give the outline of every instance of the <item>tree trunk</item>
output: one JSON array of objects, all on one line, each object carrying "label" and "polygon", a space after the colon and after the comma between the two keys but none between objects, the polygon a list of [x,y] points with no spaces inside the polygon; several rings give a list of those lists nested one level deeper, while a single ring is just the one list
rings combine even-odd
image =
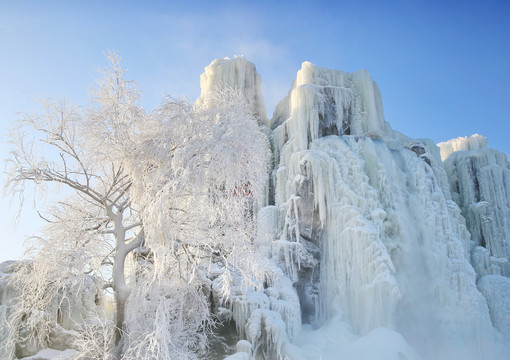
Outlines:
[{"label": "tree trunk", "polygon": [[113,349],[112,354],[114,359],[120,359],[122,355],[124,343],[123,338],[124,323],[125,313],[125,299],[120,299],[116,293],[115,299],[116,303],[115,330],[115,345]]},{"label": "tree trunk", "polygon": [[115,238],[116,246],[114,258],[113,273],[113,289],[116,306],[115,323],[116,327],[115,332],[115,346],[113,350],[113,355],[114,359],[120,359],[122,355],[124,343],[123,338],[125,314],[125,307],[126,301],[130,294],[131,290],[127,285],[125,281],[125,260],[129,251],[125,243],[125,229],[122,223],[122,214],[120,213],[114,214],[110,212],[108,213],[113,214],[109,218],[113,218],[114,226],[113,230]]},{"label": "tree trunk", "polygon": [[113,272],[114,279],[113,286],[116,310],[115,319],[115,345],[113,353],[115,359],[120,359],[121,357],[124,344],[123,338],[125,315],[125,309],[126,301],[130,293],[130,288],[126,285],[124,271],[125,254],[124,249],[117,249],[115,256],[115,260]]}]

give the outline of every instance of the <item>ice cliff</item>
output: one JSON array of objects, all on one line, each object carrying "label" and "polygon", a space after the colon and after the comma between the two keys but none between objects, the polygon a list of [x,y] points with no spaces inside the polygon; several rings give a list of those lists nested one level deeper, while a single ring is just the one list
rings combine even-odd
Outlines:
[{"label": "ice cliff", "polygon": [[[409,138],[393,130],[385,120],[379,88],[366,70],[351,73],[321,68],[306,61],[299,70],[288,96],[279,103],[269,124],[274,163],[268,188],[268,204],[259,211],[257,240],[260,248],[281,270],[284,281],[279,281],[279,289],[251,294],[238,300],[234,307],[244,309],[234,318],[241,326],[240,335],[251,342],[228,359],[353,359],[357,358],[378,359],[475,359],[502,358],[503,350],[508,344],[509,315],[508,250],[508,163],[504,155],[486,148],[487,140],[480,136],[452,141],[439,147],[429,140]],[[244,58],[214,60],[201,79],[202,89],[209,89],[224,84],[255,95],[256,110],[265,124],[259,78]],[[460,155],[474,150],[477,155]],[[258,79],[247,83],[244,78]]]},{"label": "ice cliff", "polygon": [[471,236],[470,250],[471,262],[476,271],[478,280],[477,284],[479,289],[486,298],[493,324],[502,334],[508,343],[510,339],[510,207],[510,165],[506,155],[493,149],[488,148],[488,140],[482,136],[476,134],[468,138],[458,138],[439,144],[447,173],[452,196],[455,201],[461,209]]},{"label": "ice cliff", "polygon": [[262,123],[266,125],[269,124],[262,92],[262,83],[260,75],[258,74],[254,65],[241,56],[231,60],[227,58],[214,60],[209,66],[205,68],[205,72],[200,76],[201,93],[200,97],[196,102],[200,104],[207,104],[216,88],[225,86],[242,91],[251,102],[252,109]]}]

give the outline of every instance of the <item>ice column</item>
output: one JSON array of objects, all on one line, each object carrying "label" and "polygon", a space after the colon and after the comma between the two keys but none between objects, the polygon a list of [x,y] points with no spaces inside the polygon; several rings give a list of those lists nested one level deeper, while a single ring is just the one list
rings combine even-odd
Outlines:
[{"label": "ice column", "polygon": [[[510,165],[505,154],[499,152],[492,149],[487,148],[487,139],[476,134],[469,138],[458,138],[439,144],[443,159],[449,152],[444,164],[447,172],[453,198],[462,210],[463,215],[467,220],[468,228],[475,246],[479,246],[487,249],[492,257],[510,260]],[[508,275],[509,268],[503,264],[502,272]],[[450,153],[450,149],[459,149]]]},{"label": "ice column", "polygon": [[201,94],[197,102],[199,104],[207,104],[213,92],[219,87],[229,87],[235,90],[241,91],[251,103],[252,109],[262,125],[268,125],[268,120],[262,90],[262,83],[260,75],[257,73],[255,65],[242,56],[237,56],[233,59],[226,58],[214,60],[211,64],[206,67],[204,73],[200,76]]}]

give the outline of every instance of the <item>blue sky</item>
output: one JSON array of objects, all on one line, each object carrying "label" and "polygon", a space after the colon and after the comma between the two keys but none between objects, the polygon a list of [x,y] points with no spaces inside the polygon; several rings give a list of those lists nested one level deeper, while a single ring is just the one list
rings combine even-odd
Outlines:
[{"label": "blue sky", "polygon": [[[286,95],[302,62],[309,61],[317,65],[351,72],[366,68],[381,88],[386,118],[393,128],[411,137],[426,137],[438,142],[479,132],[489,138],[489,146],[510,154],[510,116],[507,109],[510,102],[510,6],[508,1],[437,1],[433,0],[367,1],[125,1],[0,1],[0,126],[4,136],[17,113],[30,107],[30,100],[37,96],[65,97],[78,104],[86,104],[89,89],[94,86],[95,70],[105,64],[103,52],[116,49],[122,57],[129,78],[137,81],[144,93],[143,105],[149,110],[155,106],[165,94],[195,98],[200,94],[199,77],[206,65],[216,58],[243,54],[255,64],[262,77],[267,110],[270,117],[276,103]],[[26,205],[19,227],[14,231],[9,224],[13,214],[4,198],[0,204],[2,235],[0,239],[0,261],[21,256],[24,235],[36,233],[41,225],[30,204]],[[2,136],[0,153],[2,160],[8,156],[8,146]]]}]

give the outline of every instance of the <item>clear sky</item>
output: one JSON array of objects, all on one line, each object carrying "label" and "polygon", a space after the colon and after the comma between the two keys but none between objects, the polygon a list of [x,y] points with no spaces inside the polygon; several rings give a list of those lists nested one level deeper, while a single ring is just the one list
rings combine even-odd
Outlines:
[{"label": "clear sky", "polygon": [[[393,128],[411,137],[432,139],[437,142],[477,133],[489,137],[489,146],[510,154],[510,114],[510,4],[509,0],[463,1],[410,0],[360,1],[182,1],[50,1],[0,0],[0,125],[4,136],[17,113],[30,107],[30,99],[37,97],[65,97],[78,104],[86,104],[89,89],[93,87],[96,67],[105,65],[104,51],[116,50],[121,54],[129,78],[137,81],[144,92],[143,104],[149,111],[167,94],[195,99],[200,94],[199,77],[206,65],[216,58],[243,54],[255,64],[262,77],[266,106],[270,117],[277,102],[286,95],[303,61],[310,61],[320,66],[352,72],[363,68],[368,69],[381,89],[386,118]],[[2,199],[0,209],[2,232],[0,239],[0,261],[21,256],[24,236],[36,233],[41,225],[29,200],[17,230],[13,230],[10,223],[14,214],[7,199]],[[1,137],[0,156],[7,159],[9,149],[5,137]],[[5,182],[2,174],[0,186]]]}]

